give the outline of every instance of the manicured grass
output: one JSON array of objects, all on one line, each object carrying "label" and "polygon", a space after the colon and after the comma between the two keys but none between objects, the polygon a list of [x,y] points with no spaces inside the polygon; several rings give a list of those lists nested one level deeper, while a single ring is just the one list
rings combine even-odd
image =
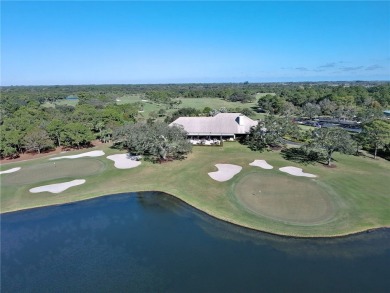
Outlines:
[{"label": "manicured grass", "polygon": [[[257,101],[250,103],[230,102],[222,99],[216,98],[204,98],[179,98],[182,102],[178,108],[182,108],[189,107],[197,109],[201,111],[206,107],[213,109],[228,108],[248,108],[252,109],[257,107]],[[158,110],[162,109],[166,110],[168,116],[178,109],[167,109],[167,105],[162,104],[158,104],[154,102],[148,101],[143,102],[144,112],[140,113],[145,119],[149,118],[152,111],[158,112]],[[145,97],[141,95],[127,95],[120,97],[120,101],[117,101],[117,104],[123,104],[130,103],[141,102]],[[259,119],[264,117],[264,113],[255,113],[251,118],[255,119]],[[263,95],[262,93],[257,95]],[[159,120],[165,120],[163,118]]]},{"label": "manicured grass", "polygon": [[51,102],[44,102],[46,103],[42,104],[42,107],[49,108],[53,108],[57,105],[61,105],[62,106],[66,105],[67,106],[71,106],[75,107],[78,103],[79,102],[76,98],[76,100],[72,99],[69,100],[65,99],[61,99],[53,103]]},{"label": "manicured grass", "polygon": [[245,108],[249,108],[256,105],[258,103],[256,102],[248,103],[232,102],[217,98],[184,98],[180,99],[183,103],[179,106],[181,107],[191,107],[197,109],[202,110],[206,107],[210,107],[211,109],[230,108],[238,108],[236,107]]},{"label": "manicured grass", "polygon": [[143,112],[139,112],[139,116],[145,118],[143,119],[147,119],[150,117],[150,113],[154,111],[157,112],[159,109],[164,108],[165,110],[165,105],[159,105],[153,102],[145,100],[146,99],[144,95],[126,95],[119,98],[117,99],[121,100],[116,102],[118,104],[124,104],[140,102],[143,106]]},{"label": "manicured grass", "polygon": [[[182,103],[179,107],[191,107],[202,111],[206,107],[210,107],[211,109],[230,108],[248,108],[254,111],[257,107],[257,99],[253,102],[249,103],[231,102],[216,98],[181,98]],[[266,115],[263,113],[256,113],[249,118],[256,119],[263,119]],[[257,94],[260,95],[265,95],[263,94]]]},{"label": "manicured grass", "polygon": [[315,179],[301,178],[303,177],[295,178],[290,175],[283,175],[277,171],[262,170],[255,173],[248,174],[239,181],[235,187],[234,193],[239,202],[250,211],[258,215],[269,217],[273,219],[283,221],[300,224],[317,224],[331,219],[334,215],[335,211],[331,194],[329,194],[321,186],[317,184]]},{"label": "manicured grass", "polygon": [[[100,167],[86,173],[82,177],[65,174],[63,178],[42,178],[34,177],[36,181],[22,184],[11,180],[18,173],[2,174],[1,212],[5,212],[41,206],[65,203],[104,195],[124,192],[153,190],[167,192],[183,200],[189,204],[218,218],[240,225],[260,230],[283,235],[314,237],[343,235],[374,228],[390,225],[390,179],[390,165],[388,161],[359,157],[340,155],[335,156],[337,168],[328,168],[321,165],[311,165],[303,166],[304,171],[318,175],[314,182],[311,178],[297,178],[279,171],[278,167],[291,166],[303,167],[285,160],[276,152],[267,152],[263,153],[253,152],[238,143],[225,143],[223,147],[196,147],[186,160],[170,162],[165,164],[154,164],[143,161],[141,166],[133,169],[121,170],[114,168],[113,162],[103,157],[81,159],[97,163]],[[71,188],[62,193],[54,195],[50,193],[31,194],[27,191],[32,187],[74,179],[86,179],[86,184]],[[238,197],[252,188],[258,188],[257,182],[250,176],[259,176],[260,180],[259,186],[263,189],[267,198],[262,202],[263,206],[254,212],[246,207]],[[226,182],[215,182],[206,173],[216,170],[214,164],[227,163],[243,166],[242,171],[232,179]],[[2,166],[3,170],[19,166],[23,169],[34,168],[43,168],[48,159],[35,160]],[[247,165],[255,159],[264,159],[274,167],[273,171]],[[107,155],[119,152],[106,146],[102,146]],[[309,197],[315,193],[318,198]],[[270,182],[267,186],[260,182]]]},{"label": "manicured grass", "polygon": [[256,99],[257,99],[266,95],[275,95],[275,93],[257,93],[256,95]]},{"label": "manicured grass", "polygon": [[[267,94],[268,93],[260,93],[256,95],[256,99],[253,103],[249,103],[231,102],[216,98],[180,98],[182,103],[179,108],[187,107],[191,107],[202,111],[205,107],[210,107],[211,109],[230,108],[249,108],[253,110],[257,108],[257,102],[258,98]],[[122,104],[126,104],[139,102],[143,102],[143,112],[138,114],[146,119],[150,118],[150,113],[154,111],[157,112],[161,109],[165,109],[168,115],[177,110],[178,109],[167,109],[167,106],[162,104],[161,105],[151,101],[145,101],[146,98],[144,94],[133,94],[129,95],[120,96],[116,102],[118,105]],[[57,105],[62,105],[75,106],[78,104],[78,100],[73,100],[61,99],[54,103],[48,102],[44,103],[42,106],[47,108],[51,107],[53,108]],[[256,113],[250,118],[255,119],[260,119],[264,118],[265,114],[261,113]]]},{"label": "manicured grass", "polygon": [[307,130],[311,131],[315,129],[316,129],[316,127],[305,125],[298,124],[298,127],[303,130]]},{"label": "manicured grass", "polygon": [[144,98],[145,100],[145,96],[140,94],[133,94],[131,95],[126,95],[119,97],[117,101],[115,102],[118,104],[126,104],[130,103],[141,102]]},{"label": "manicured grass", "polygon": [[2,176],[2,186],[27,184],[32,183],[46,181],[55,179],[87,176],[101,173],[105,168],[105,164],[98,160],[92,160],[84,158],[77,159],[64,159],[53,161],[43,161],[41,160],[35,164],[24,167],[19,171],[14,173],[12,176]]}]

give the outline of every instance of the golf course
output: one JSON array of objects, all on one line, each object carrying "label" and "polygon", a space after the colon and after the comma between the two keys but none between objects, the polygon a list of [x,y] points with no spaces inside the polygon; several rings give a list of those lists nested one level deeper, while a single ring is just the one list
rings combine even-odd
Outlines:
[{"label": "golf course", "polygon": [[[253,229],[280,235],[303,237],[331,237],[352,234],[377,228],[390,226],[390,179],[390,165],[388,161],[363,156],[359,157],[335,154],[336,168],[328,168],[320,164],[300,165],[283,159],[278,152],[254,152],[236,142],[229,142],[220,147],[195,147],[185,160],[156,164],[144,160],[127,168],[118,169],[112,160],[106,157],[125,153],[104,144],[90,149],[68,152],[62,159],[58,154],[32,160],[2,164],[1,169],[1,213],[5,213],[25,209],[69,203],[105,195],[136,191],[161,191],[171,194],[203,212],[222,220]],[[85,180],[85,183],[70,187],[59,193],[47,192],[32,193],[30,189],[74,180]],[[231,164],[241,167],[225,181],[213,180],[210,174],[218,173],[217,164]],[[287,166],[300,168],[312,177],[296,176],[278,170]],[[266,160],[268,169],[249,164],[255,160]],[[100,150],[103,155],[83,158],[84,153]],[[14,168],[12,173],[3,172]]]}]

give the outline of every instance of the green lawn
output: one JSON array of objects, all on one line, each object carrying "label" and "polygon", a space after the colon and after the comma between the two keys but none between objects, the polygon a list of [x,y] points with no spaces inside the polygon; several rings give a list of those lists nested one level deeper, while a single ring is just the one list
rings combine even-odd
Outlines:
[{"label": "green lawn", "polygon": [[249,108],[256,105],[257,104],[256,102],[250,103],[248,103],[232,102],[217,98],[184,98],[180,99],[182,103],[180,107],[190,107],[202,110],[206,107],[210,107],[212,109],[218,109],[223,107],[226,108],[238,108],[236,107],[245,108]]},{"label": "green lawn", "polygon": [[270,171],[259,168],[255,171],[242,178],[236,185],[234,191],[234,196],[241,205],[249,211],[257,215],[269,217],[276,220],[299,224],[320,224],[332,219],[335,215],[335,209],[332,196],[322,186],[318,184],[316,179],[312,179],[290,176],[281,176],[280,171]]},{"label": "green lawn", "polygon": [[116,102],[118,103],[116,104],[127,104],[131,103],[140,102],[145,99],[144,95],[138,94],[133,94],[129,95],[125,95],[118,98]]},{"label": "green lawn", "polygon": [[[253,110],[257,109],[257,101],[249,103],[231,102],[222,99],[214,98],[181,98],[182,103],[179,107],[190,107],[202,110],[206,107],[210,107],[211,109],[230,108],[249,108]],[[250,118],[255,119],[263,119],[266,114],[260,113],[256,113]],[[257,95],[263,95],[262,93]]]},{"label": "green lawn", "polygon": [[258,100],[258,98],[262,97],[269,94],[270,95],[275,95],[275,93],[257,93],[256,96],[256,100]]},{"label": "green lawn", "polygon": [[[117,104],[122,104],[140,102],[142,101],[144,107],[144,111],[140,115],[147,119],[152,111],[158,112],[158,110],[162,109],[166,110],[167,115],[171,114],[179,108],[189,107],[197,109],[201,111],[206,107],[210,107],[211,109],[230,108],[247,108],[256,109],[257,101],[250,103],[230,102],[222,99],[216,98],[183,98],[177,99],[182,101],[179,107],[174,109],[168,109],[166,105],[144,100],[146,97],[139,95],[127,95],[119,98],[120,101],[117,101]],[[259,119],[264,117],[264,114],[260,113],[257,113],[250,118]],[[164,116],[163,118],[159,120],[164,120]]]},{"label": "green lawn", "polygon": [[71,106],[75,107],[78,103],[78,100],[73,100],[61,99],[53,103],[51,102],[44,102],[46,103],[42,104],[42,107],[49,108],[53,108],[57,105],[62,106],[66,105],[67,106]]},{"label": "green lawn", "polygon": [[311,131],[317,128],[315,127],[306,125],[298,124],[299,128],[303,130],[307,130]]},{"label": "green lawn", "polygon": [[[61,170],[53,170],[52,162],[45,158],[31,161],[2,165],[0,169],[5,170],[20,166],[21,171],[1,175],[1,212],[6,212],[35,207],[71,202],[108,194],[125,192],[154,190],[170,193],[191,205],[216,217],[240,225],[277,234],[297,236],[330,236],[343,235],[379,227],[390,226],[390,162],[382,160],[376,160],[366,157],[358,157],[335,154],[337,168],[328,168],[318,164],[303,166],[285,160],[276,152],[259,153],[250,151],[244,146],[234,142],[225,143],[223,147],[196,147],[186,160],[159,164],[144,162],[137,168],[125,170],[116,169],[111,161],[103,157],[77,159],[62,162]],[[43,193],[33,194],[28,191],[32,187],[72,180],[74,179],[87,179],[85,184],[71,188],[60,194]],[[214,171],[217,163],[237,164],[243,167],[240,173],[227,182],[215,182],[206,173]],[[305,172],[316,174],[319,178],[298,178],[281,172],[277,169],[284,166],[295,166],[303,168]],[[245,193],[254,193],[257,189],[262,190],[264,197],[255,210],[247,209],[251,204],[250,200],[245,206]],[[255,159],[264,159],[275,168],[266,170],[248,165]],[[106,146],[101,147],[108,155],[119,152]]]},{"label": "green lawn", "polygon": [[[183,102],[178,108],[190,107],[202,110],[206,107],[210,107],[211,109],[230,108],[249,108],[253,110],[257,109],[257,102],[258,98],[269,93],[257,93],[255,102],[250,103],[230,102],[222,99],[216,98],[179,98]],[[161,109],[165,109],[168,116],[178,109],[167,109],[167,105],[162,104],[158,104],[151,101],[147,101],[144,94],[130,94],[119,97],[116,102],[118,104],[126,104],[130,103],[143,102],[143,112],[139,112],[139,116],[144,118],[145,120],[150,118],[150,113],[154,111],[157,112]],[[78,104],[78,100],[72,100],[62,99],[53,103],[49,102],[44,103],[42,106],[48,108],[50,107],[53,108],[57,105],[62,105],[75,106]],[[256,113],[250,118],[255,119],[263,119],[266,114],[260,113]],[[160,117],[159,120],[164,120],[164,117]],[[268,94],[274,94],[273,92]]]},{"label": "green lawn", "polygon": [[[186,107],[190,107],[202,110],[206,107],[210,107],[211,109],[228,108],[247,108],[256,109],[258,96],[259,97],[266,94],[262,93],[256,95],[256,101],[251,103],[231,102],[216,98],[180,98],[182,104],[178,107],[182,108]],[[134,94],[130,95],[125,95],[117,99],[116,104],[126,104],[131,103],[142,102],[143,106],[143,111],[138,114],[145,119],[150,118],[150,113],[154,111],[157,112],[161,109],[165,109],[168,115],[172,113],[178,109],[167,109],[167,105],[162,104],[158,104],[154,102],[145,100],[145,95],[141,94]],[[47,108],[50,107],[54,108],[56,104],[57,105],[64,105],[75,106],[78,104],[78,100],[71,100],[61,99],[54,103],[48,102],[44,103],[42,106]],[[264,118],[264,113],[257,113],[250,118],[255,119],[260,119]],[[163,118],[159,120],[164,120],[164,116]]]}]

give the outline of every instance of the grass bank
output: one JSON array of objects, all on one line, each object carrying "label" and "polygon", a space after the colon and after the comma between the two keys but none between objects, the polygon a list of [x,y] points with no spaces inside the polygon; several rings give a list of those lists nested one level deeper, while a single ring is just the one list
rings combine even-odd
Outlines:
[{"label": "grass bank", "polygon": [[[285,160],[276,152],[256,153],[237,143],[225,143],[223,147],[196,147],[186,160],[160,164],[144,162],[138,168],[123,170],[116,169],[112,161],[108,160],[105,156],[119,152],[106,146],[99,147],[107,154],[103,157],[78,159],[68,162],[56,161],[56,167],[46,158],[2,166],[3,170],[21,166],[21,170],[15,173],[1,174],[1,213],[30,208],[67,203],[109,194],[138,191],[162,191],[173,195],[214,217],[245,227],[281,235],[308,237],[328,237],[345,235],[376,228],[390,226],[390,163],[383,160],[374,160],[370,158],[339,155],[335,156],[337,168],[327,168],[321,165],[302,166]],[[262,204],[269,202],[269,207],[261,207],[258,212],[249,210],[242,202],[237,193],[247,189],[242,187],[249,176],[256,176],[261,181],[259,187],[264,189],[264,196],[269,196]],[[71,188],[60,194],[43,193],[33,194],[29,192],[30,188],[74,179],[86,179],[86,184]],[[208,172],[216,171],[214,165],[220,163],[236,164],[243,167],[242,171],[232,179],[226,182],[217,182],[208,177]],[[296,212],[305,205],[305,209],[322,210],[319,206],[324,202],[329,203],[331,210],[327,215],[311,222],[306,219],[297,221],[294,215],[294,206],[290,202],[295,202]],[[305,172],[316,174],[316,179],[293,177],[277,170],[285,166],[303,167]],[[275,167],[271,171],[248,165],[255,159],[264,159]],[[312,200],[308,205],[308,197],[315,195],[319,192],[324,200]]]}]

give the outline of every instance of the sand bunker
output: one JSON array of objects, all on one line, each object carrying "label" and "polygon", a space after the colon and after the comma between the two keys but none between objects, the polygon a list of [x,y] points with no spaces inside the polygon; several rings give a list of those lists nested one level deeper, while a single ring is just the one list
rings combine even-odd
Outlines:
[{"label": "sand bunker", "polygon": [[218,171],[208,173],[209,176],[213,179],[217,181],[221,182],[229,180],[235,175],[239,173],[242,169],[242,167],[237,165],[229,164],[217,164],[215,165],[218,169]]},{"label": "sand bunker", "polygon": [[255,166],[265,169],[273,169],[273,166],[269,165],[265,160],[256,160],[249,164],[251,166]]},{"label": "sand bunker", "polygon": [[54,184],[47,185],[34,188],[33,188],[29,190],[31,193],[48,192],[54,193],[58,193],[62,192],[71,187],[83,184],[87,181],[83,179],[78,179],[80,180],[75,180],[67,182]]},{"label": "sand bunker", "polygon": [[0,174],[4,174],[11,173],[15,172],[21,169],[21,167],[16,167],[8,170],[2,171],[0,171]]},{"label": "sand bunker", "polygon": [[285,167],[279,168],[280,171],[287,173],[291,175],[296,176],[310,177],[312,178],[317,177],[316,175],[308,173],[304,173],[301,168],[294,167],[290,166]]},{"label": "sand bunker", "polygon": [[107,156],[107,159],[114,161],[114,166],[119,169],[128,169],[136,167],[140,165],[142,163],[141,162],[136,160],[132,160],[130,156],[127,154],[115,154],[117,155],[113,155]]},{"label": "sand bunker", "polygon": [[76,155],[63,156],[51,158],[49,160],[69,159],[72,159],[84,157],[96,157],[103,156],[105,153],[102,151],[91,151],[89,152],[88,152]]}]

